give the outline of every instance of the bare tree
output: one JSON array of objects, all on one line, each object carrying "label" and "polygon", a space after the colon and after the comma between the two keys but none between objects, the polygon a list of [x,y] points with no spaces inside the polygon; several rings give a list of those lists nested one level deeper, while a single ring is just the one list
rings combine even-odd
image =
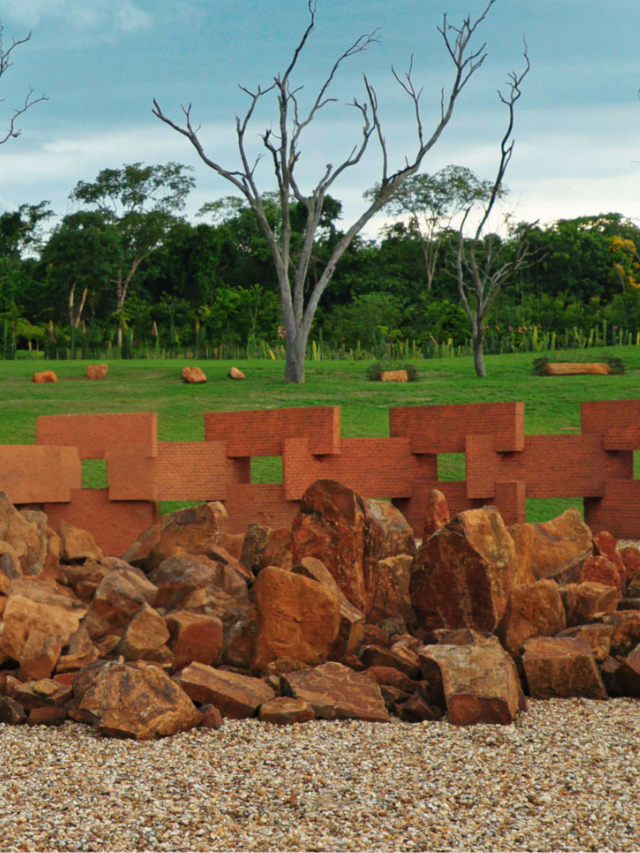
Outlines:
[{"label": "bare tree", "polygon": [[[379,41],[378,31],[361,36],[337,58],[308,108],[303,111],[299,98],[301,88],[291,80],[316,23],[316,0],[308,0],[309,21],[284,72],[276,76],[272,84],[263,89],[259,84],[255,90],[240,86],[249,99],[249,105],[243,117],[236,117],[236,132],[240,163],[237,169],[227,169],[207,154],[199,136],[200,127],[192,124],[191,105],[183,107],[184,125],[167,117],[155,99],[153,114],[190,141],[205,164],[236,187],[248,201],[268,242],[277,274],[286,342],[285,382],[304,383],[304,360],[311,325],[321,297],[330,282],[338,262],[355,237],[396,192],[406,179],[417,172],[425,156],[435,145],[452,116],[456,102],[469,80],[482,65],[486,56],[484,43],[475,50],[471,45],[474,35],[496,1],[489,0],[477,18],[466,17],[459,26],[453,26],[445,15],[439,30],[453,66],[453,78],[448,93],[441,92],[439,117],[430,133],[425,131],[420,102],[422,91],[413,81],[412,59],[407,72],[400,76],[393,67],[392,74],[407,98],[414,117],[417,137],[414,154],[405,158],[404,165],[395,171],[389,170],[389,152],[381,124],[376,90],[364,75],[364,99],[354,98],[350,105],[360,117],[361,137],[344,160],[337,165],[327,164],[323,175],[309,193],[304,193],[297,181],[296,170],[300,159],[302,137],[322,109],[336,100],[328,94],[342,63]],[[315,237],[329,189],[342,174],[359,163],[372,140],[379,146],[381,160],[381,177],[378,191],[365,210],[351,225],[336,244],[319,279],[310,287],[307,276]],[[272,92],[277,100],[277,130],[267,129],[261,135],[262,143],[273,165],[281,208],[281,223],[277,232],[269,223],[263,207],[263,195],[257,184],[256,170],[262,155],[251,161],[247,149],[247,132],[258,104]],[[293,202],[303,205],[308,213],[299,252],[292,257],[290,206]]]},{"label": "bare tree", "polygon": [[485,320],[490,309],[501,290],[519,269],[528,264],[530,253],[527,243],[528,233],[536,223],[522,226],[518,230],[514,244],[505,246],[500,238],[494,233],[483,238],[484,231],[495,205],[503,190],[503,181],[513,153],[515,143],[512,138],[516,102],[521,98],[521,83],[531,68],[525,41],[524,59],[526,64],[522,73],[509,73],[507,94],[498,93],[500,100],[507,108],[508,116],[507,129],[501,141],[501,154],[495,179],[488,199],[480,211],[479,221],[471,238],[465,237],[465,230],[470,216],[477,207],[474,203],[468,205],[460,222],[455,259],[455,275],[460,298],[471,327],[475,370],[478,377],[486,376],[483,348],[486,329]]},{"label": "bare tree", "polygon": [[[3,136],[0,131],[0,145],[5,143],[11,138],[16,138],[21,134],[21,130],[17,126],[18,118],[34,105],[39,102],[48,100],[46,96],[35,96],[35,90],[33,86],[29,86],[25,97],[20,106],[14,107],[6,129]],[[0,78],[2,78],[13,64],[12,59],[12,55],[15,50],[26,43],[31,39],[31,33],[21,39],[16,40],[14,39],[9,47],[4,47],[4,28],[0,23]]]}]

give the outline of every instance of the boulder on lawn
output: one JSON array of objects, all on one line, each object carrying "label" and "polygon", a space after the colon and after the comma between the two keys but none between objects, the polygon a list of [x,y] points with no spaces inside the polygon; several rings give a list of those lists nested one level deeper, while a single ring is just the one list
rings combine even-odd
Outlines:
[{"label": "boulder on lawn", "polygon": [[[536,579],[550,578],[562,583],[578,582],[582,565],[587,558],[592,555],[592,535],[591,531],[576,508],[571,508],[555,518],[548,521],[522,525],[514,525],[510,529],[518,545],[519,572],[525,574],[530,571]],[[523,527],[531,527],[531,537],[521,537],[518,530]]]},{"label": "boulder on lawn", "polygon": [[427,495],[424,517],[422,536],[423,542],[425,541],[437,531],[450,522],[450,513],[446,497],[442,492],[437,489],[431,489]]},{"label": "boulder on lawn", "polygon": [[544,638],[531,638],[524,645],[523,665],[531,698],[541,699],[580,697],[603,700],[609,697],[599,672],[589,644],[586,639],[564,638]]},{"label": "boulder on lawn", "polygon": [[357,719],[375,722],[389,722],[389,717],[379,685],[369,678],[337,662],[328,662],[311,670],[294,672],[283,675],[282,680],[286,693],[298,699],[304,700],[313,710],[317,718],[328,719]]},{"label": "boulder on lawn", "polygon": [[207,377],[199,367],[184,367],[181,371],[181,377],[186,384],[199,384],[207,382]]},{"label": "boulder on lawn", "polygon": [[559,586],[559,590],[562,597],[567,619],[567,628],[591,622],[597,614],[616,611],[620,596],[618,590],[614,587],[590,581]]},{"label": "boulder on lawn", "polygon": [[494,631],[504,615],[517,569],[517,559],[515,545],[503,522],[501,515],[494,506],[462,512],[422,544],[415,559],[410,582],[411,599],[419,625],[423,629],[468,627],[481,631]]},{"label": "boulder on lawn", "polygon": [[93,723],[99,732],[109,736],[123,738],[148,739],[176,734],[198,726],[201,720],[201,714],[181,688],[156,666],[142,662],[99,661],[80,670],[73,683],[75,697],[68,710],[71,718],[79,722]]},{"label": "boulder on lawn", "polygon": [[260,706],[275,696],[274,690],[260,679],[228,671],[218,670],[195,661],[173,677],[190,698],[201,704],[211,704],[218,708],[223,716],[236,719],[242,719],[255,716]]},{"label": "boulder on lawn", "polygon": [[521,687],[514,662],[499,644],[487,640],[479,644],[423,646],[420,651],[420,662],[423,675],[429,683],[436,696],[440,693],[446,707],[449,722],[454,725],[471,725],[481,723],[509,724],[514,721],[521,707]]},{"label": "boulder on lawn", "polygon": [[252,669],[260,673],[267,664],[281,657],[290,657],[312,665],[317,665],[326,661],[338,635],[340,624],[340,605],[334,592],[316,580],[275,567],[267,567],[259,573],[253,589],[258,621],[258,631]]},{"label": "boulder on lawn", "polygon": [[223,645],[223,626],[221,621],[217,616],[194,613],[190,611],[183,610],[167,614],[165,621],[170,634],[168,645],[174,656],[174,669],[179,670],[195,661],[208,665],[213,665],[217,663],[221,656]]},{"label": "boulder on lawn", "polygon": [[234,366],[232,366],[229,371],[229,377],[235,380],[242,380],[246,378],[244,373],[241,370]]},{"label": "boulder on lawn", "polygon": [[504,647],[514,659],[519,659],[523,643],[531,637],[540,636],[552,636],[565,629],[566,619],[564,607],[557,585],[554,581],[544,579],[527,585],[514,587],[511,591],[506,611],[496,631]]},{"label": "boulder on lawn", "polygon": [[50,370],[45,371],[34,372],[32,379],[33,383],[40,384],[57,383],[58,379],[56,373]]},{"label": "boulder on lawn", "polygon": [[364,558],[365,528],[366,519],[362,500],[355,492],[339,483],[331,480],[316,480],[303,494],[300,504],[300,512],[295,516],[292,526],[292,559],[294,566],[305,557],[313,557],[323,562],[348,600],[363,613],[368,610],[368,598],[365,581]]},{"label": "boulder on lawn", "polygon": [[105,378],[108,371],[108,365],[103,363],[101,364],[88,365],[86,369],[86,378],[90,380],[101,380]]}]

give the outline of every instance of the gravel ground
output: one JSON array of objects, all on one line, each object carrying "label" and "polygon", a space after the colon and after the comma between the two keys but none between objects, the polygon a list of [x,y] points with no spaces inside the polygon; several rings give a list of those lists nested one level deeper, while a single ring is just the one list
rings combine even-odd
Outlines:
[{"label": "gravel ground", "polygon": [[481,726],[459,729],[444,722],[409,725],[405,723],[319,722],[280,728],[254,721],[227,721],[220,731],[195,731],[151,743],[104,739],[85,726],[69,723],[57,729],[0,726],[0,850],[5,851],[138,851],[142,850],[243,851],[447,851],[553,850],[634,851],[640,850],[640,701],[618,699],[605,702],[576,700],[530,701],[530,710],[510,726]]}]

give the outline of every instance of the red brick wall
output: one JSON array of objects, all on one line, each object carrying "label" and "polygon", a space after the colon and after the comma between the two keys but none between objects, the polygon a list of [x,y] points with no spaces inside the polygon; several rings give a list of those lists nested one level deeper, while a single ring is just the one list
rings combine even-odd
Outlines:
[{"label": "red brick wall", "polygon": [[[63,518],[92,531],[105,551],[119,554],[155,519],[157,500],[224,500],[234,530],[242,532],[251,521],[275,527],[290,525],[306,486],[318,478],[338,479],[366,497],[391,498],[420,535],[427,492],[435,486],[446,494],[452,514],[488,503],[498,506],[508,524],[525,520],[526,497],[584,497],[586,519],[594,530],[607,529],[617,537],[640,538],[640,481],[633,480],[633,450],[640,449],[640,400],[584,402],[581,435],[524,435],[524,404],[503,403],[405,407],[390,409],[390,438],[340,438],[340,409],[332,407],[206,413],[204,442],[158,442],[156,414],[52,416],[38,418],[36,446],[0,445],[0,486],[17,505],[42,504],[55,527]],[[251,483],[251,457],[282,455],[283,484]],[[106,458],[108,486],[106,490],[81,489],[81,460],[85,458]],[[438,454],[465,453],[466,481],[438,481]]]}]

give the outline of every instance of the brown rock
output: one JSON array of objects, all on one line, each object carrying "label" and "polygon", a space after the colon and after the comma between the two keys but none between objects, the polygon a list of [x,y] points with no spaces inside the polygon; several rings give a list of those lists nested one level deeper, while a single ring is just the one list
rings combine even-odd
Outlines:
[{"label": "brown rock", "polygon": [[362,645],[374,645],[384,648],[388,648],[390,645],[390,638],[387,632],[383,629],[381,625],[372,625],[367,623],[364,627]]},{"label": "brown rock", "polygon": [[429,682],[439,683],[446,707],[449,722],[454,725],[469,725],[481,723],[493,723],[508,724],[513,722],[520,708],[520,685],[514,662],[498,644],[487,643],[479,645],[446,645],[424,646],[420,651],[420,661],[423,673]]},{"label": "brown rock", "polygon": [[618,568],[624,587],[631,576],[627,577],[625,565],[621,555],[617,549],[617,541],[608,531],[601,531],[593,534],[593,542],[594,554],[605,557]]},{"label": "brown rock", "polygon": [[252,669],[259,672],[271,661],[284,656],[291,657],[313,665],[325,662],[337,637],[340,624],[340,607],[336,595],[322,584],[309,578],[275,567],[267,567],[260,572],[255,583],[254,593],[258,617],[258,633]]},{"label": "brown rock", "polygon": [[37,512],[28,513],[16,510],[5,492],[0,491],[0,555],[8,555],[0,564],[0,572],[11,578],[20,574],[35,575],[40,572],[46,560],[47,550],[46,525],[43,524],[44,514]]},{"label": "brown rock", "polygon": [[27,722],[29,726],[41,725],[46,726],[61,726],[68,718],[68,714],[65,708],[39,707],[31,710],[28,715]]},{"label": "brown rock", "polygon": [[380,685],[390,686],[410,694],[416,689],[416,682],[398,669],[387,666],[371,666],[362,673],[366,676],[370,678]]},{"label": "brown rock", "polygon": [[419,678],[420,674],[420,667],[419,658],[417,653],[412,653],[405,649],[401,652],[392,651],[391,649],[375,646],[363,646],[360,651],[360,659],[366,668],[375,667],[391,667],[397,669],[406,675],[411,679]]},{"label": "brown rock", "polygon": [[74,563],[61,566],[57,578],[58,582],[67,586],[85,603],[90,603],[101,582],[108,574],[111,569],[103,561],[88,560],[82,563]]},{"label": "brown rock", "polygon": [[55,383],[58,381],[57,376],[55,372],[50,370],[45,371],[35,372],[32,379],[33,383],[40,384]]},{"label": "brown rock", "polygon": [[615,612],[620,598],[617,588],[593,582],[583,582],[578,584],[570,584],[559,587],[567,618],[567,627],[571,627],[592,621],[596,614],[608,612]]},{"label": "brown rock", "polygon": [[223,626],[221,620],[215,616],[195,613],[188,611],[178,611],[165,616],[165,621],[170,634],[168,644],[174,655],[174,667],[177,671],[195,661],[208,665],[216,664],[221,656],[223,645]]},{"label": "brown rock", "polygon": [[276,697],[261,705],[259,713],[259,718],[262,722],[266,722],[279,725],[287,725],[307,722],[315,719],[315,712],[306,701],[289,697]]},{"label": "brown rock", "polygon": [[254,716],[261,705],[274,697],[274,691],[260,679],[232,672],[218,670],[200,663],[194,662],[174,676],[175,680],[192,700],[205,704],[213,704],[219,709],[223,716],[237,719],[241,719]]},{"label": "brown rock", "polygon": [[298,565],[292,568],[292,572],[315,580],[322,584],[337,600],[339,605],[340,621],[337,637],[329,653],[329,660],[342,660],[346,656],[354,655],[362,644],[365,628],[365,616],[349,602],[331,574],[321,561],[311,557],[304,557]]},{"label": "brown rock", "polygon": [[105,378],[107,374],[108,370],[108,365],[103,363],[101,364],[88,365],[86,369],[86,378],[90,380],[101,380]]},{"label": "brown rock", "polygon": [[13,698],[27,711],[40,707],[61,708],[72,698],[73,690],[70,686],[61,684],[49,678],[45,678],[23,683],[15,688]]},{"label": "brown rock", "polygon": [[611,373],[611,366],[606,363],[579,363],[561,362],[559,363],[549,363],[545,364],[544,369],[545,374],[550,375],[566,375],[587,374],[606,375]]},{"label": "brown rock", "polygon": [[242,380],[246,378],[244,373],[239,369],[234,366],[232,366],[229,371],[229,377],[235,380]]},{"label": "brown rock", "polygon": [[[248,527],[247,533],[244,539],[241,554],[239,558],[241,563],[255,575],[268,564],[264,562],[264,552],[269,535],[272,533],[272,529],[267,526],[256,523],[251,523]],[[278,563],[270,563],[275,565]]]},{"label": "brown rock", "polygon": [[589,644],[591,651],[596,662],[600,663],[606,659],[610,654],[611,640],[613,629],[612,625],[606,625],[598,623],[586,624],[568,628],[558,634],[558,638],[569,638],[586,640]]},{"label": "brown rock", "polygon": [[621,695],[640,698],[640,647],[636,647],[627,657],[622,657],[618,659],[620,665],[616,670],[615,674],[616,678],[616,683],[619,688]]},{"label": "brown rock", "polygon": [[414,563],[410,584],[411,598],[418,622],[423,629],[468,627],[483,631],[494,631],[504,614],[517,568],[515,545],[498,511],[493,506],[462,512],[422,544]]},{"label": "brown rock", "polygon": [[199,367],[184,367],[181,371],[181,377],[186,384],[199,384],[207,382],[207,377]]},{"label": "brown rock", "polygon": [[292,537],[291,530],[287,528],[278,528],[269,531],[263,553],[263,559],[262,568],[269,565],[279,567],[285,569],[290,569],[292,565]]},{"label": "brown rock", "polygon": [[267,664],[260,675],[267,678],[274,676],[278,677],[283,674],[303,670],[308,670],[312,668],[309,664],[303,662],[292,658],[285,657],[281,657]]},{"label": "brown rock", "polygon": [[401,718],[407,722],[414,722],[437,721],[441,719],[443,715],[443,710],[434,705],[432,705],[422,696],[417,692],[413,694],[404,702],[399,710]]},{"label": "brown rock", "polygon": [[110,635],[121,636],[131,620],[145,605],[153,605],[159,590],[140,570],[121,562],[117,567],[111,570],[100,583],[87,612],[84,623],[91,639],[96,642]]},{"label": "brown rock", "polygon": [[199,725],[200,728],[218,730],[223,726],[224,720],[219,710],[213,705],[209,704],[203,706],[199,709],[201,714],[201,721]]},{"label": "brown rock", "polygon": [[140,662],[98,662],[82,669],[74,679],[75,700],[68,712],[75,721],[92,722],[101,733],[115,737],[131,737],[139,740],[171,735],[190,729],[200,724],[201,715],[184,692],[157,666]]},{"label": "brown rock", "polygon": [[610,655],[625,657],[640,643],[640,611],[632,610],[630,611],[618,611],[614,613],[605,613],[594,617],[593,621],[599,623],[612,626],[611,645]]},{"label": "brown rock", "polygon": [[552,636],[566,628],[566,618],[564,608],[557,584],[550,580],[541,580],[534,583],[512,588],[506,611],[496,631],[504,647],[514,659],[520,658],[521,647],[527,639],[537,636]]},{"label": "brown rock", "polygon": [[361,612],[367,612],[368,606],[364,567],[365,518],[363,503],[356,493],[337,482],[329,480],[317,480],[304,492],[300,504],[300,511],[294,519],[292,526],[292,554],[293,564],[300,563],[304,557],[313,557],[323,562],[348,600]]},{"label": "brown rock", "polygon": [[589,582],[596,583],[615,588],[620,596],[624,589],[624,568],[622,568],[622,575],[620,568],[605,557],[599,555],[588,557],[585,561],[582,567],[580,578],[580,582]]},{"label": "brown rock", "polygon": [[145,602],[142,607],[135,615],[127,627],[115,652],[126,660],[152,660],[154,653],[167,643],[170,634],[163,618],[155,609]]},{"label": "brown rock", "polygon": [[436,489],[431,489],[427,495],[426,502],[424,523],[422,533],[422,539],[425,541],[438,530],[450,522],[450,514],[448,504],[445,495],[440,491]]},{"label": "brown rock", "polygon": [[360,719],[375,722],[388,722],[389,718],[379,686],[371,679],[336,662],[328,662],[311,670],[291,673],[281,676],[287,693],[298,699],[305,700],[314,711],[317,718],[330,719]]},{"label": "brown rock", "polygon": [[97,545],[92,534],[86,531],[76,527],[62,519],[60,526],[60,534],[62,549],[61,560],[66,563],[72,563],[80,561],[89,560],[95,561],[102,557],[102,551]]},{"label": "brown rock", "polygon": [[589,643],[584,639],[558,638],[545,638],[531,638],[524,645],[523,664],[531,697],[539,699],[581,697],[605,700],[608,696],[595,662]]},{"label": "brown rock", "polygon": [[375,569],[370,575],[369,588],[369,595],[371,603],[367,617],[367,621],[374,624],[379,624],[388,619],[400,616],[405,623],[412,623],[415,619],[415,613],[412,606],[409,587],[413,557],[407,554],[400,554],[385,559],[379,560]]},{"label": "brown rock", "polygon": [[624,564],[627,578],[631,581],[640,578],[640,548],[633,545],[628,545],[620,548],[618,552]]},{"label": "brown rock", "polygon": [[408,374],[406,370],[400,369],[401,370],[381,371],[380,376],[380,380],[384,382],[408,382]]},{"label": "brown rock", "polygon": [[[562,583],[576,582],[579,578],[582,564],[592,553],[592,534],[576,508],[571,508],[550,521],[532,524],[529,563],[526,564],[527,556],[526,549],[518,553],[522,564],[519,568],[520,572],[531,571],[535,579],[552,578]],[[517,534],[517,529],[529,525],[517,525],[511,528],[512,534]]]},{"label": "brown rock", "polygon": [[0,723],[11,725],[16,725],[25,724],[27,720],[27,714],[20,704],[12,698],[8,696],[0,696]]},{"label": "brown rock", "polygon": [[98,650],[92,641],[85,624],[82,622],[77,631],[72,634],[56,665],[56,674],[73,672],[97,660],[99,656]]}]

